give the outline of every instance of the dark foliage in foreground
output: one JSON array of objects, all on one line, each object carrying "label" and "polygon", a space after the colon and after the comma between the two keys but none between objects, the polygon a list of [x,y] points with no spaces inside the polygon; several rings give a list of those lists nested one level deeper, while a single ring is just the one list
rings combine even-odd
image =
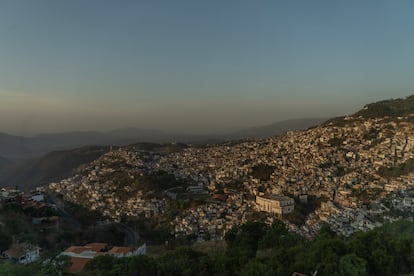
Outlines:
[{"label": "dark foliage in foreground", "polygon": [[[257,222],[251,222],[233,228],[226,236],[227,250],[208,254],[196,251],[190,248],[184,247],[169,251],[161,257],[155,258],[141,255],[134,257],[117,259],[109,256],[101,256],[92,260],[79,275],[291,275],[295,270],[309,275],[317,270],[319,275],[407,275],[414,272],[414,222],[400,221],[396,223],[389,224],[366,233],[360,232],[347,239],[335,235],[328,227],[324,227],[316,238],[312,240],[306,240],[295,234],[289,233],[282,223],[276,222],[270,226]],[[44,272],[48,271],[49,275],[59,275],[57,270],[35,264],[23,267],[6,263],[0,265],[0,275],[39,275],[39,269]]]},{"label": "dark foliage in foreground", "polygon": [[189,248],[180,248],[170,252],[159,258],[140,256],[131,258],[117,259],[106,257],[97,258],[87,265],[84,275],[251,275],[291,275],[295,270],[309,275],[317,270],[319,275],[403,275],[414,271],[414,223],[405,221],[383,226],[366,233],[358,233],[347,240],[337,236],[326,227],[321,232],[316,238],[310,241],[288,232],[282,223],[276,222],[271,227],[258,222],[251,222],[234,228],[226,234],[227,250],[224,252],[217,252],[213,254],[207,254],[195,251]]}]

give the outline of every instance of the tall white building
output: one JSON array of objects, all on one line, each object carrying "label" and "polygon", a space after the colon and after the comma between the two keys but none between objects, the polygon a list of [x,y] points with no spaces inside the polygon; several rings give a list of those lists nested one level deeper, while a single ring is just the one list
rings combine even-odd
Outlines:
[{"label": "tall white building", "polygon": [[256,198],[256,203],[259,209],[259,210],[270,213],[282,215],[291,213],[294,209],[294,200],[291,198],[285,196],[275,195],[257,195]]}]

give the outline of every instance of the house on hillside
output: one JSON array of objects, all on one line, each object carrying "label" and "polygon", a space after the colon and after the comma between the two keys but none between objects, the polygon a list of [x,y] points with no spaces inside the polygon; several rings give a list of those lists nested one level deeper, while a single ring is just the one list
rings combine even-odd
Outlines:
[{"label": "house on hillside", "polygon": [[76,273],[82,271],[86,264],[95,257],[103,254],[101,251],[108,246],[106,243],[90,243],[83,246],[71,246],[62,252],[60,255],[66,256],[70,257],[70,261],[71,265],[68,269],[68,272],[72,273]]},{"label": "house on hillside", "polygon": [[44,202],[44,195],[42,194],[35,194],[31,196],[31,199],[36,202]]},{"label": "house on hillside", "polygon": [[40,247],[31,244],[25,243],[21,243],[23,244],[18,244],[13,246],[9,249],[3,252],[3,256],[4,254],[8,259],[13,260],[21,264],[29,264],[37,260],[40,256]]},{"label": "house on hillside", "polygon": [[71,266],[68,268],[68,272],[73,273],[81,272],[87,263],[95,257],[103,255],[110,255],[117,258],[128,257],[134,256],[142,254],[146,254],[146,244],[144,244],[140,247],[136,248],[130,247],[122,247],[114,246],[108,252],[108,245],[105,243],[90,243],[83,246],[71,246],[61,253],[59,254],[61,255],[70,257]]},{"label": "house on hillside", "polygon": [[0,191],[0,199],[6,201],[12,201],[16,199],[20,194],[20,192],[17,188],[7,187],[2,187]]}]

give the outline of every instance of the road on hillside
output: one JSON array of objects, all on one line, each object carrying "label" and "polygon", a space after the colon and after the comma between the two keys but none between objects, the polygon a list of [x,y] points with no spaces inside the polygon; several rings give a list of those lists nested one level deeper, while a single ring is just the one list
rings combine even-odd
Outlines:
[{"label": "road on hillside", "polygon": [[134,247],[138,245],[137,240],[138,240],[138,236],[135,230],[128,226],[122,223],[114,223],[115,227],[117,227],[118,230],[121,231],[125,233],[124,241],[124,245]]},{"label": "road on hillside", "polygon": [[54,194],[48,194],[48,199],[49,203],[54,204],[61,217],[67,219],[75,228],[80,229],[82,226],[82,224],[69,213],[65,210],[64,205],[64,203],[61,198]]},{"label": "road on hillside", "polygon": [[[68,212],[65,209],[63,200],[58,196],[54,194],[49,194],[48,197],[48,201],[56,206],[56,208],[61,216],[62,217],[68,220],[75,228],[80,229],[82,228],[82,224]],[[134,229],[125,224],[117,222],[111,222],[117,229],[119,231],[124,233],[125,234],[124,241],[124,246],[129,246],[133,247],[138,245],[138,235]]]}]

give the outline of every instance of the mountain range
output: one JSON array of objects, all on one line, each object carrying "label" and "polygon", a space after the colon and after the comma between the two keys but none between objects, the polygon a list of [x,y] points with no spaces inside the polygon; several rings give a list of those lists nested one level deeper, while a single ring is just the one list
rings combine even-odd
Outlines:
[{"label": "mountain range", "polygon": [[[262,139],[250,139],[203,145],[166,145],[159,147],[147,144],[145,148],[123,147],[102,156],[93,162],[80,167],[70,178],[47,186],[52,190],[62,194],[68,200],[117,219],[127,216],[135,217],[151,206],[156,206],[154,213],[160,209],[169,210],[164,204],[163,193],[167,190],[171,198],[177,198],[186,191],[183,187],[195,185],[206,187],[218,193],[231,189],[233,199],[211,208],[205,206],[169,216],[176,232],[186,235],[204,235],[204,229],[223,222],[224,231],[227,223],[232,226],[235,221],[246,217],[252,205],[250,199],[235,202],[234,198],[254,198],[254,194],[261,193],[279,195],[278,197],[256,197],[256,206],[265,212],[285,212],[281,210],[273,210],[267,202],[283,195],[290,197],[290,216],[284,218],[299,227],[294,229],[305,236],[319,231],[322,222],[327,222],[345,237],[357,231],[365,231],[387,221],[388,211],[398,205],[403,206],[405,201],[408,209],[398,209],[397,217],[409,216],[414,197],[412,180],[414,176],[414,103],[413,98],[391,100],[368,105],[358,112],[333,122],[302,130]],[[321,200],[312,211],[300,214],[300,196]],[[225,209],[231,216],[219,216]],[[367,218],[365,223],[354,223],[362,218]],[[380,201],[387,205],[387,211],[380,206]],[[312,205],[305,205],[302,210],[310,210]]]},{"label": "mountain range", "polygon": [[49,153],[39,158],[34,158],[8,164],[0,167],[0,186],[17,186],[21,189],[29,189],[49,183],[53,181],[57,181],[70,176],[75,168],[79,167],[82,164],[91,162],[110,150],[109,146],[89,146],[87,147],[83,147],[72,150],[56,151]]},{"label": "mountain range", "polygon": [[164,143],[180,142],[201,144],[206,143],[217,143],[229,140],[260,138],[268,137],[280,134],[289,130],[305,129],[317,125],[327,119],[303,119],[284,121],[268,125],[241,130],[233,133],[218,135],[195,135],[173,134],[157,130],[139,129],[120,129],[107,132],[78,132],[47,134],[43,134],[32,137],[24,137],[5,134],[0,134],[0,186],[13,186],[17,185],[22,188],[29,189],[53,181],[57,181],[70,175],[75,168],[82,164],[91,162],[109,149],[108,145],[123,146],[137,143],[141,146],[143,142]]},{"label": "mountain range", "polygon": [[[0,133],[0,185],[18,185],[27,189],[42,185],[52,181],[58,181],[70,175],[79,165],[90,162],[109,150],[107,145],[122,146],[137,143],[147,142],[158,143],[171,143],[176,142],[200,144],[209,143],[219,143],[224,141],[233,140],[263,138],[278,135],[290,130],[302,130],[325,123],[324,125],[330,124],[341,125],[349,121],[348,117],[340,117],[328,120],[319,118],[313,119],[303,119],[284,121],[264,126],[245,129],[231,133],[218,135],[190,135],[169,133],[158,130],[140,129],[120,129],[107,132],[78,132],[47,134],[42,134],[31,137],[14,136]],[[414,95],[403,99],[393,99],[369,104],[352,116],[354,118],[372,118],[385,117],[396,118],[404,115],[411,120],[414,109]]]},{"label": "mountain range", "polygon": [[0,169],[5,166],[11,163],[11,161],[1,156],[0,157]]},{"label": "mountain range", "polygon": [[3,133],[0,133],[0,156],[10,160],[19,160],[41,156],[52,151],[72,149],[84,146],[93,145],[114,145],[121,146],[130,144],[143,142],[164,143],[178,142],[187,143],[212,143],[221,142],[227,140],[235,140],[249,138],[262,138],[277,135],[289,130],[295,130],[304,129],[321,123],[327,119],[316,118],[318,119],[299,119],[279,122],[269,125],[241,130],[233,133],[204,135],[171,133],[158,130],[133,128],[112,130],[108,132],[103,132],[91,131],[41,134],[30,137],[16,136]]}]

